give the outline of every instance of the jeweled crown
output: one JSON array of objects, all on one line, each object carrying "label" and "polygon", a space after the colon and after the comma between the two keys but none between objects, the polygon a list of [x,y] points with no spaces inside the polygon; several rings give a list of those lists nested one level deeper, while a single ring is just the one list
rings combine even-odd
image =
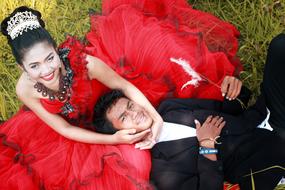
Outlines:
[{"label": "jeweled crown", "polygon": [[8,22],[8,24],[7,31],[12,40],[14,39],[23,33],[25,31],[26,33],[28,29],[32,30],[41,27],[36,15],[29,11],[24,11],[26,12],[20,12],[16,13],[13,17],[12,16]]}]

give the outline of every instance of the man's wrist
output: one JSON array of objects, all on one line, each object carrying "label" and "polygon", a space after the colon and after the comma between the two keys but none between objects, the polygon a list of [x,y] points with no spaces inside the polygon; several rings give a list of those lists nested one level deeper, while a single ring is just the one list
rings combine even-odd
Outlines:
[{"label": "man's wrist", "polygon": [[203,155],[208,154],[218,154],[218,149],[212,148],[203,147],[199,147],[199,154]]},{"label": "man's wrist", "polygon": [[220,136],[216,136],[215,138],[207,138],[199,139],[199,145],[203,147],[214,148],[215,146],[215,144],[221,144],[221,142],[219,142],[216,140],[220,138]]},{"label": "man's wrist", "polygon": [[213,161],[217,161],[217,157],[218,151],[217,149],[213,148],[199,147],[199,154],[202,155],[208,159]]},{"label": "man's wrist", "polygon": [[215,148],[215,142],[213,141],[207,140],[203,140],[205,141],[199,141],[199,146],[202,147],[211,148]]}]

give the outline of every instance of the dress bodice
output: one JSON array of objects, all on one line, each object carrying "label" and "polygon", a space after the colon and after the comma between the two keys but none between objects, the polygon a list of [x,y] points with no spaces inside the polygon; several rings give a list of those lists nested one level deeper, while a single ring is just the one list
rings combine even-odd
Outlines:
[{"label": "dress bodice", "polygon": [[40,101],[43,106],[48,112],[56,114],[60,114],[66,118],[67,120],[72,122],[76,121],[76,125],[90,123],[93,116],[93,110],[97,100],[107,89],[103,84],[96,80],[90,80],[88,76],[86,65],[85,55],[86,49],[84,45],[79,41],[72,37],[68,37],[66,41],[60,45],[60,56],[65,66],[69,68],[72,72],[72,76],[70,90],[71,95],[69,99],[64,102],[57,100],[44,99],[40,99]]},{"label": "dress bodice", "polygon": [[52,101],[48,99],[40,99],[40,101],[42,105],[47,111],[51,113],[58,114],[61,112],[61,109],[64,105],[64,103],[57,100],[54,100]]}]

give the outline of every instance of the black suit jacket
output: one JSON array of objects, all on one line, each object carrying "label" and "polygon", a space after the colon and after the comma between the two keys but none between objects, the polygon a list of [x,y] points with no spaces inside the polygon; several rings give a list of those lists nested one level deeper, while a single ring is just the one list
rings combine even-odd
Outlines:
[{"label": "black suit jacket", "polygon": [[[160,190],[187,189],[195,189],[206,190],[223,189],[223,175],[224,171],[222,161],[230,158],[233,152],[242,142],[246,141],[248,137],[247,133],[252,130],[265,119],[267,113],[263,98],[264,97],[260,97],[255,105],[243,112],[239,103],[226,101],[222,102],[212,100],[190,99],[170,99],[162,102],[158,110],[164,120],[168,122],[183,124],[195,128],[194,119],[198,119],[202,123],[210,115],[217,115],[222,116],[227,123],[221,134],[221,140],[224,146],[218,147],[219,151],[223,153],[218,156],[222,159],[216,161],[209,160],[202,155],[198,155],[198,143],[196,137],[187,138],[178,140],[158,143],[152,150],[152,167],[151,178],[154,182],[155,186]],[[231,170],[230,163],[228,169]],[[227,114],[223,112],[232,113]],[[234,138],[238,136],[240,138]]]}]

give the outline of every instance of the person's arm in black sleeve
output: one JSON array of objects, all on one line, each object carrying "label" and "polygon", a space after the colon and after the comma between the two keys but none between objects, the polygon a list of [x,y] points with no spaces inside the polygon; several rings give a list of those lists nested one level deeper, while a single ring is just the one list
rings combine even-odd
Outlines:
[{"label": "person's arm in black sleeve", "polygon": [[217,155],[218,151],[215,147],[217,137],[220,135],[222,129],[225,125],[225,122],[222,117],[215,117],[209,116],[203,124],[201,125],[199,121],[195,119],[197,137],[199,144],[198,167],[198,172],[200,177],[199,184],[199,190],[213,189],[214,190],[223,190],[223,175],[222,162],[217,159]]}]

